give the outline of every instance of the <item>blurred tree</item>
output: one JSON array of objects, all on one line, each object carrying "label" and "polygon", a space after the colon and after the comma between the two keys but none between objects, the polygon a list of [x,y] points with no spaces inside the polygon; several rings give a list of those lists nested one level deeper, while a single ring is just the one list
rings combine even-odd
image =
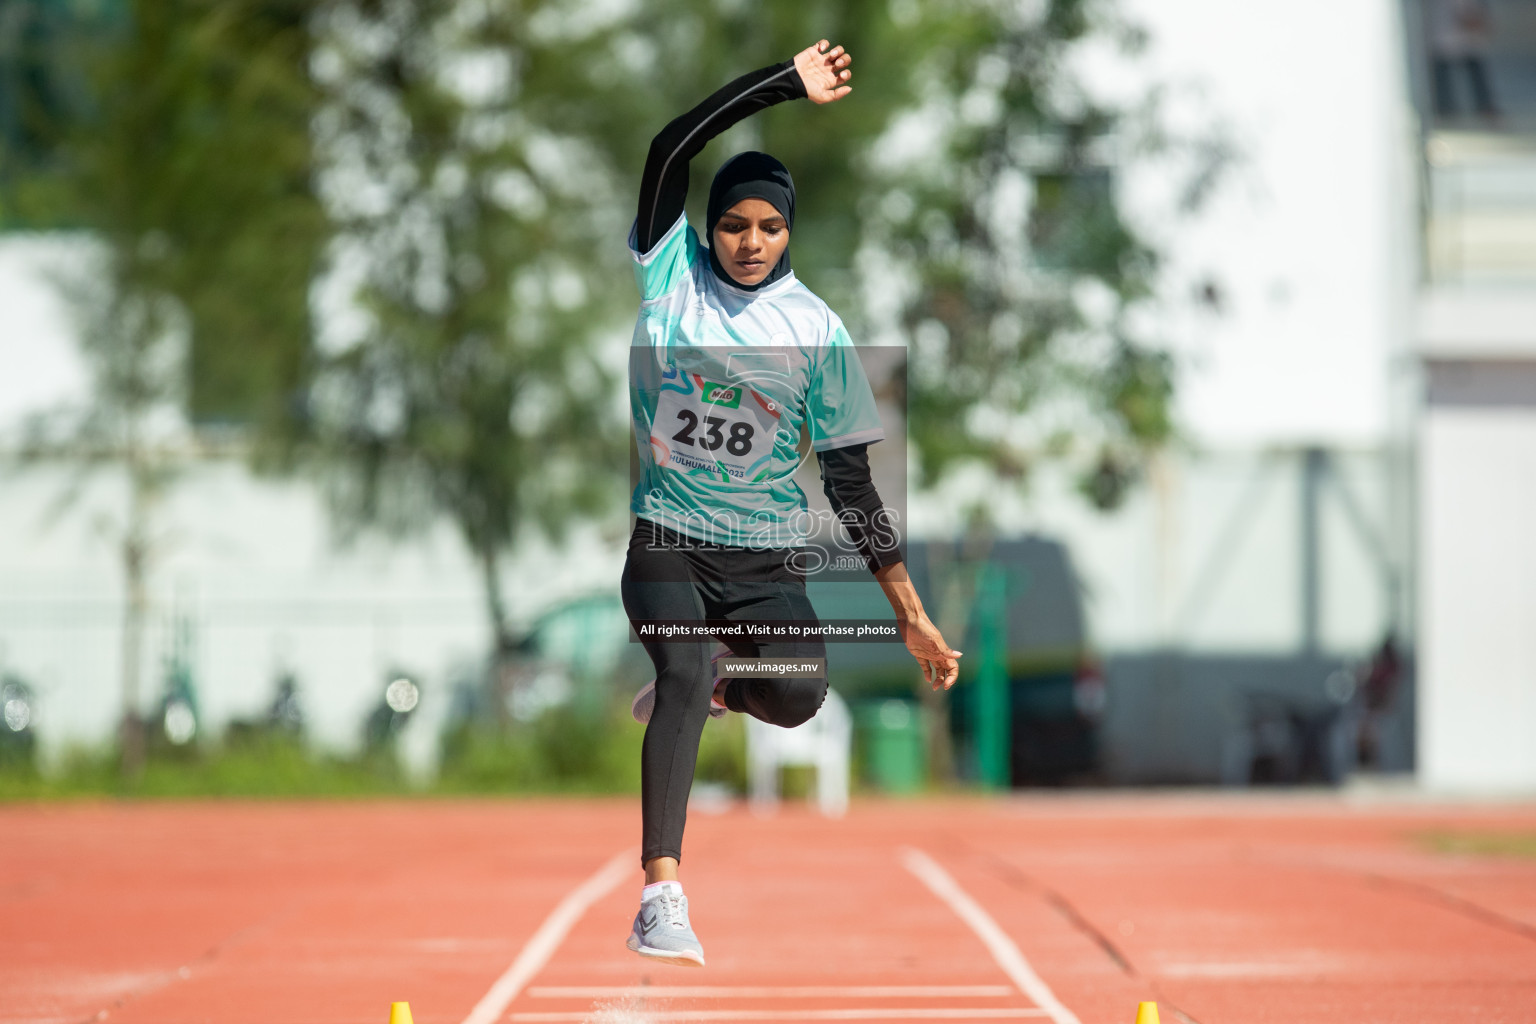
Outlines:
[{"label": "blurred tree", "polygon": [[[308,117],[313,104],[307,69],[307,3],[296,0],[125,0],[104,6],[97,21],[83,7],[62,37],[80,75],[78,101],[59,105],[27,122],[35,174],[10,179],[19,222],[78,229],[82,238],[53,276],[77,322],[80,347],[91,373],[92,391],[86,406],[43,414],[28,425],[21,452],[27,461],[70,459],[85,473],[113,467],[126,478],[124,509],[114,526],[124,575],[122,768],[130,776],[141,767],[144,739],[139,717],[142,638],[150,601],[150,579],[161,539],[155,511],[178,469],[200,452],[189,418],[280,419],[308,345],[308,286],[327,222],[309,186]],[[60,499],[66,505],[78,492],[79,479]]]},{"label": "blurred tree", "polygon": [[319,5],[314,66],[326,97],[317,117],[321,194],[337,227],[329,281],[351,310],[318,339],[305,420],[291,440],[290,456],[317,466],[337,520],[349,528],[421,529],[441,514],[453,522],[479,564],[495,651],[503,655],[514,645],[499,565],[507,549],[538,530],[558,538],[577,516],[613,508],[619,493],[624,436],[617,424],[613,366],[624,364],[622,351],[604,361],[595,344],[627,297],[613,283],[622,272],[623,217],[609,158],[593,141],[628,107],[617,82],[601,87],[611,38],[579,5],[533,1],[494,4],[447,0],[339,0]]},{"label": "blurred tree", "polygon": [[308,120],[315,98],[307,73],[307,4],[301,0],[183,0],[154,4],[117,0],[12,0],[0,20],[0,96],[0,226],[156,234],[158,271],[198,327],[189,336],[187,411],[198,423],[269,423],[288,414],[308,343],[308,291],[327,224],[311,188]]},{"label": "blurred tree", "polygon": [[922,58],[923,123],[908,122],[881,138],[863,164],[871,185],[862,208],[865,252],[903,281],[905,295],[895,320],[912,350],[908,397],[922,487],[934,487],[958,464],[980,461],[1002,477],[1024,478],[1032,462],[1053,457],[1078,464],[1086,497],[1102,510],[1115,508],[1149,452],[1171,439],[1172,362],[1163,349],[1133,329],[1133,312],[1155,294],[1158,256],[1121,213],[1115,177],[1145,151],[1123,112],[1100,105],[1073,73],[1073,49],[1107,37],[1134,51],[1140,40],[1102,0],[1051,0],[1034,4],[973,2],[932,28],[950,38]]}]

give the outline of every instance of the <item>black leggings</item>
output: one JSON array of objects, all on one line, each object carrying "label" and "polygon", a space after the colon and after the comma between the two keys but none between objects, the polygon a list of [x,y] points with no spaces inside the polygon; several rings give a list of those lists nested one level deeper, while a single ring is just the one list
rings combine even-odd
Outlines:
[{"label": "black leggings", "polygon": [[[638,632],[642,623],[666,620],[696,623],[815,622],[815,614],[806,595],[804,576],[793,563],[793,552],[782,549],[761,550],[706,544],[642,519],[635,524],[621,581],[622,598],[628,617]],[[655,701],[642,749],[642,863],[658,857],[679,858],[701,733],[708,715],[714,685],[709,641],[641,639],[657,671]],[[826,678],[766,676],[731,678],[723,694],[726,707],[781,727],[796,727],[816,715],[826,695]],[[821,638],[768,642],[726,636],[720,637],[737,657],[825,659],[825,645]]]}]

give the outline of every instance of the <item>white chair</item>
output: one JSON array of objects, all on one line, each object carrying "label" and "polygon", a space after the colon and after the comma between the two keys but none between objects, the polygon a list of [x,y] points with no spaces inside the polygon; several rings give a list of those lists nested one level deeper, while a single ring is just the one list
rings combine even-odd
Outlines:
[{"label": "white chair", "polygon": [[787,765],[810,765],[816,769],[816,802],[821,814],[830,817],[841,817],[848,807],[852,721],[847,705],[837,693],[829,689],[822,707],[812,719],[794,729],[783,729],[747,716],[747,762],[751,801],[754,811],[772,813],[779,801],[779,769]]}]

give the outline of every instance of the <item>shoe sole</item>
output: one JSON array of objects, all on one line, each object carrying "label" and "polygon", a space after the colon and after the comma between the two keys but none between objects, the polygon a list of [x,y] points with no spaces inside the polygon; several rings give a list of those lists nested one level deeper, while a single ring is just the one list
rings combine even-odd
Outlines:
[{"label": "shoe sole", "polygon": [[706,966],[702,954],[689,951],[669,951],[646,946],[632,935],[626,941],[627,948],[643,957],[674,966],[701,967]]},{"label": "shoe sole", "polygon": [[[648,687],[653,686],[654,681],[641,689],[632,701],[631,708],[631,716],[633,720],[642,725],[648,725],[651,712],[648,711],[646,717],[642,719],[636,711]],[[654,708],[654,695],[652,692],[650,702],[652,711]]]},{"label": "shoe sole", "polygon": [[[650,715],[642,719],[636,711],[641,699],[642,694],[645,688],[642,688],[642,693],[638,693],[632,701],[631,710],[631,717],[637,724],[648,725]],[[709,718],[714,719],[722,718],[729,710],[725,708],[718,707],[711,703]],[[652,695],[650,701],[652,712],[654,708],[654,695]]]},{"label": "shoe sole", "polygon": [[[648,688],[654,686],[654,679],[638,692],[631,705],[631,715],[633,720],[642,725],[648,725],[650,714],[642,720],[636,712],[636,708],[640,702],[642,693]],[[715,706],[712,701],[709,713],[710,718],[715,719],[723,717],[729,709]],[[710,664],[713,673],[720,658],[731,656],[730,650],[724,650],[712,656]],[[654,710],[654,694],[651,699],[651,705]]]}]

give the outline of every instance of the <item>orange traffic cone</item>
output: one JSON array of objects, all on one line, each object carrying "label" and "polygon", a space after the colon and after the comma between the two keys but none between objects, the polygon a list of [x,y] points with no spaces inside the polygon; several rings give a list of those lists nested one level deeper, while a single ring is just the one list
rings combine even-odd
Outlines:
[{"label": "orange traffic cone", "polygon": [[[1156,1002],[1140,1002],[1138,1008],[1135,1024],[1160,1024]],[[408,1017],[405,1024],[409,1024]]]},{"label": "orange traffic cone", "polygon": [[[391,1007],[389,1024],[414,1024],[408,1002],[392,1002]],[[1154,1009],[1153,1024],[1157,1024]]]}]

